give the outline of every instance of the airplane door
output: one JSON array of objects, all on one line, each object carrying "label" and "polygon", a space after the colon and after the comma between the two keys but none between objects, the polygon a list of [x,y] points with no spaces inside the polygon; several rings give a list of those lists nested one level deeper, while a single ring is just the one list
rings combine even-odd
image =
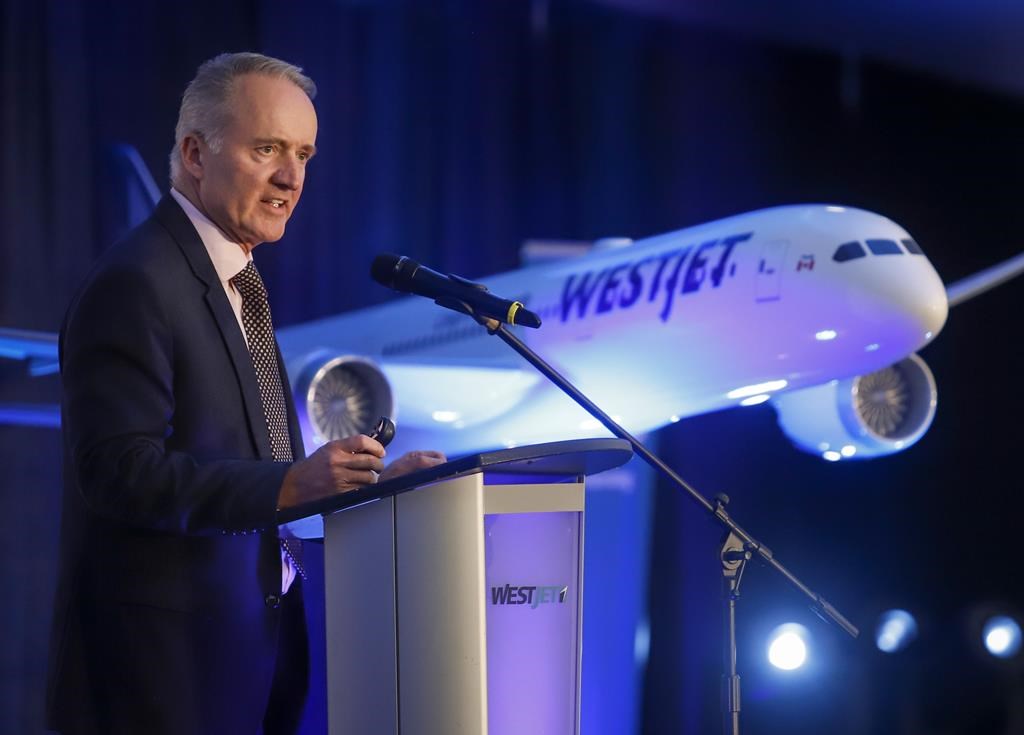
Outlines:
[{"label": "airplane door", "polygon": [[756,293],[755,298],[757,302],[777,301],[780,297],[780,289],[782,270],[785,256],[789,242],[783,240],[767,241],[763,247],[759,262],[756,283]]}]

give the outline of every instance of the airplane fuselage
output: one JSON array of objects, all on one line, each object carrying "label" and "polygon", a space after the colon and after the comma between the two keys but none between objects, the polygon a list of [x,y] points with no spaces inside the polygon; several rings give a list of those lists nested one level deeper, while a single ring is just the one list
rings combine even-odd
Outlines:
[{"label": "airplane fuselage", "polygon": [[[682,417],[759,400],[772,394],[878,370],[920,349],[940,331],[948,312],[945,291],[939,276],[906,231],[885,217],[852,208],[806,205],[768,209],[642,240],[627,246],[481,279],[495,294],[520,300],[544,319],[540,330],[515,329],[519,336],[631,431],[647,431]],[[378,361],[396,391],[399,421],[453,436],[460,433],[474,438],[454,443],[461,449],[594,433],[595,423],[538,379],[518,356],[469,318],[413,297],[280,331],[281,346],[293,368],[306,356],[319,353],[358,354]]]}]

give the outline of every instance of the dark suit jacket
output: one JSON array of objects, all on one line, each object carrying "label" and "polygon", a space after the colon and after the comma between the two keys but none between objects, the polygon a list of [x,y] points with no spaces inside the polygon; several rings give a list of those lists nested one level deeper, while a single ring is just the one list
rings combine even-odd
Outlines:
[{"label": "dark suit jacket", "polygon": [[[48,725],[67,733],[223,734],[291,731],[298,721],[305,692],[308,663],[300,591],[280,597],[281,563],[275,520],[276,498],[288,465],[273,462],[256,377],[245,341],[202,241],[181,208],[169,195],[160,202],[152,216],[102,257],[70,309],[60,337],[63,388],[64,482],[61,567],[50,662],[48,697]],[[293,448],[301,451],[302,442],[290,395],[286,388]],[[277,703],[272,714],[263,722],[271,698]]]}]

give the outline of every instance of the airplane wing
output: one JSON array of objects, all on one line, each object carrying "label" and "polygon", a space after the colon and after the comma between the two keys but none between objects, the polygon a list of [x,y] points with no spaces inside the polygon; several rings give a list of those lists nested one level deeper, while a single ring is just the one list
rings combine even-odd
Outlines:
[{"label": "airplane wing", "polygon": [[60,407],[55,404],[38,404],[0,403],[0,426],[5,425],[34,427],[41,428],[60,428]]},{"label": "airplane wing", "polygon": [[58,339],[56,334],[44,332],[0,328],[0,358],[27,362],[29,373],[33,376],[42,376],[56,373],[59,369],[58,360]]},{"label": "airplane wing", "polygon": [[947,288],[947,297],[950,308],[977,296],[1014,278],[1024,272],[1024,252],[1014,257],[951,284]]},{"label": "airplane wing", "polygon": [[[55,374],[59,370],[58,357],[57,335],[50,333],[0,328],[0,364],[5,360],[24,364],[30,377],[38,377]],[[59,406],[51,404],[8,403],[0,402],[0,425],[10,425],[49,428],[56,428],[60,426]],[[15,371],[24,376],[20,368],[15,366]]]}]

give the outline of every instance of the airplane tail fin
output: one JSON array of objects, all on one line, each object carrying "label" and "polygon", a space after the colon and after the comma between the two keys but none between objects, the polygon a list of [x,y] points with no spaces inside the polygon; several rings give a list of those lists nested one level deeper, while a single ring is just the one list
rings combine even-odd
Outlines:
[{"label": "airplane tail fin", "polygon": [[104,247],[117,240],[149,216],[160,200],[161,192],[137,149],[128,144],[117,143],[105,147],[103,154],[103,166],[101,171],[104,189],[111,195],[103,198],[99,213],[101,229],[99,243]]}]

